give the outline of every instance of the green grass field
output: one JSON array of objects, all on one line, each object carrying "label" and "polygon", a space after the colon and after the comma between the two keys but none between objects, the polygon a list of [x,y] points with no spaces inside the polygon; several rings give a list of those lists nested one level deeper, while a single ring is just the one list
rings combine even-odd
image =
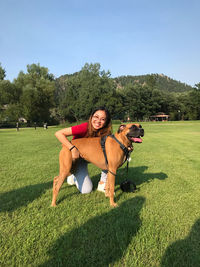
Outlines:
[{"label": "green grass field", "polygon": [[[58,157],[61,146],[54,135],[57,128],[51,126],[47,131],[42,128],[35,129],[22,129],[18,132],[14,129],[0,130],[0,266],[134,266],[179,266],[200,266],[200,121],[196,122],[182,122],[142,123],[145,133],[142,144],[135,144],[130,165],[128,177],[136,183],[138,189],[136,193],[122,193],[119,184],[127,177],[125,166],[118,170],[115,189],[118,204],[119,208],[113,209],[109,207],[109,199],[105,198],[103,193],[96,191],[100,175],[100,170],[90,164],[89,170],[94,186],[93,193],[86,195],[79,194],[75,186],[64,184],[58,197],[58,205],[55,209],[50,207],[52,192],[52,180],[59,172]],[[115,131],[118,126],[114,126]]]}]

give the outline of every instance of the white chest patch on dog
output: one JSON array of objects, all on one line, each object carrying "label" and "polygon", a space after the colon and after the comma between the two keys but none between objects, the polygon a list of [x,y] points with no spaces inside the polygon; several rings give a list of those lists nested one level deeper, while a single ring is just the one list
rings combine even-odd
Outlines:
[{"label": "white chest patch on dog", "polygon": [[131,157],[129,156],[127,159],[128,163],[129,162],[131,161]]}]

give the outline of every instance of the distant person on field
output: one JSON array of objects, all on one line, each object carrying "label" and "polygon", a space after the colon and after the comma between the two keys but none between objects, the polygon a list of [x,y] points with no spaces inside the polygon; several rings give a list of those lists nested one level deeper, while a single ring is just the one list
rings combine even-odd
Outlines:
[{"label": "distant person on field", "polygon": [[19,131],[19,123],[17,121],[16,126],[16,130]]},{"label": "distant person on field", "polygon": [[47,130],[48,128],[47,123],[44,123],[44,129]]}]

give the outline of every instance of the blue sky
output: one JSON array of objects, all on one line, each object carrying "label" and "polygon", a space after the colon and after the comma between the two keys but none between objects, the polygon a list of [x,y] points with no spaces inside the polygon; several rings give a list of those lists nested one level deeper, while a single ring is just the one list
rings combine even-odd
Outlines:
[{"label": "blue sky", "polygon": [[87,63],[100,63],[103,70],[110,70],[112,77],[123,75],[139,75],[155,73],[162,73],[176,80],[192,85],[200,82],[200,0],[194,0],[104,0],[100,1],[92,0],[12,0],[0,0],[0,61],[2,66],[6,71],[6,79],[12,80],[17,77],[20,71],[26,72],[26,64],[38,63],[46,68],[57,77],[61,75],[73,73],[80,70]]}]

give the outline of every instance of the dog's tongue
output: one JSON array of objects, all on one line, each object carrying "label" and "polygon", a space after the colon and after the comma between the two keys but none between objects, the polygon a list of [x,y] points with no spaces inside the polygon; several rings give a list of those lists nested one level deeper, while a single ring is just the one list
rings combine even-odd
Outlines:
[{"label": "dog's tongue", "polygon": [[135,142],[133,143],[142,143],[142,139],[140,138],[133,138],[131,139]]}]

